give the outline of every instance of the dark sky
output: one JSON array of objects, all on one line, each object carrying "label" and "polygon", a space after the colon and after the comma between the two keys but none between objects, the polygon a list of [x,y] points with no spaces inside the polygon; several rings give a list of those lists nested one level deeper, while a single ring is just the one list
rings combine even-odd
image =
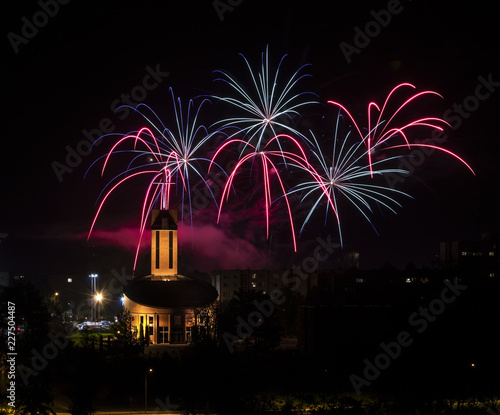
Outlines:
[{"label": "dark sky", "polygon": [[[371,99],[381,104],[390,90],[400,82],[410,82],[420,91],[429,89],[440,93],[444,99],[425,99],[413,108],[417,117],[427,114],[447,118],[450,123],[443,146],[464,158],[476,171],[475,177],[458,161],[441,154],[431,154],[397,187],[415,199],[401,198],[397,214],[375,209],[371,216],[379,234],[347,204],[341,206],[345,251],[359,251],[362,268],[378,267],[388,261],[402,268],[410,261],[426,266],[439,251],[440,240],[479,239],[482,232],[498,232],[498,163],[499,137],[497,122],[500,107],[499,24],[489,2],[373,1],[331,6],[329,2],[239,1],[171,2],[96,1],[57,3],[40,1],[13,2],[3,14],[2,98],[1,202],[0,233],[7,234],[0,245],[0,271],[21,272],[29,271],[88,272],[95,268],[130,267],[134,256],[129,234],[138,226],[142,189],[139,183],[122,190],[106,207],[90,242],[85,239],[96,211],[96,202],[106,182],[94,168],[84,180],[85,172],[96,159],[106,153],[109,141],[88,151],[84,131],[111,129],[124,133],[140,127],[134,115],[112,112],[122,94],[132,94],[153,108],[168,124],[171,105],[170,86],[184,102],[201,95],[222,93],[213,70],[223,70],[243,78],[247,73],[241,53],[256,67],[267,44],[274,63],[287,53],[282,72],[289,75],[304,64],[311,64],[304,71],[312,75],[299,86],[317,94],[319,105],[303,110],[302,126],[317,132],[332,130],[336,113],[325,101],[337,100],[362,116]],[[271,242],[266,241],[262,217],[251,219],[259,208],[236,198],[229,201],[225,228],[216,224],[213,209],[196,213],[195,227],[184,229],[184,262],[205,272],[213,268],[298,265],[315,250],[317,236],[338,240],[336,224],[330,220],[324,228],[321,217],[300,237],[298,254],[292,253],[287,224],[279,210],[273,224]],[[209,124],[225,114],[213,103],[203,120]],[[150,90],[142,97],[140,87],[153,71],[157,83],[148,78]],[[67,164],[72,164],[57,177],[53,163]],[[368,30],[372,37],[363,39],[359,32]],[[68,152],[79,149],[81,156],[68,156]],[[344,52],[350,47],[356,47],[355,53]],[[427,138],[425,130],[417,139]]]}]

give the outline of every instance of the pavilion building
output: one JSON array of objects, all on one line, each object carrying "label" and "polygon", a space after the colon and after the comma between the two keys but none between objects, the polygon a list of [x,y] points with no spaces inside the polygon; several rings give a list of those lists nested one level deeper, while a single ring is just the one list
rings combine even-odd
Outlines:
[{"label": "pavilion building", "polygon": [[183,344],[191,342],[193,327],[198,324],[196,310],[209,305],[217,299],[218,295],[217,290],[207,282],[178,274],[178,255],[177,214],[176,210],[152,210],[151,215],[151,274],[146,276],[134,279],[124,291],[124,306],[131,314],[133,320],[132,325],[138,336],[142,333],[149,338],[150,344]]}]

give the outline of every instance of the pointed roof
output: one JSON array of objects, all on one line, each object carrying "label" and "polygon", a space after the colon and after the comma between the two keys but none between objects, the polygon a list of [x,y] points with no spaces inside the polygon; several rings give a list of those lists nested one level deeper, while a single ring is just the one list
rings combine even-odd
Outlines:
[{"label": "pointed roof", "polygon": [[177,210],[153,210],[151,213],[151,230],[177,230]]}]

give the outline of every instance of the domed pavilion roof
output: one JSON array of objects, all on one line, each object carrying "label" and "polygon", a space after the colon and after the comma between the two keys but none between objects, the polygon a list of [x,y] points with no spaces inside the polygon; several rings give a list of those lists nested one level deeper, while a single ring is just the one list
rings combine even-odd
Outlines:
[{"label": "domed pavilion roof", "polygon": [[135,279],[125,288],[124,293],[128,298],[134,302],[148,307],[171,308],[194,308],[206,306],[210,304],[216,300],[218,296],[217,290],[210,284],[201,280],[179,275],[164,277],[158,276],[148,276]]}]

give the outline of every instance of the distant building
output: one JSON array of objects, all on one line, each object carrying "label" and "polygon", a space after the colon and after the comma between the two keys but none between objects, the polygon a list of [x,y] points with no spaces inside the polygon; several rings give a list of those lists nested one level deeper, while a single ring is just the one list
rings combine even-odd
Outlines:
[{"label": "distant building", "polygon": [[472,241],[466,240],[441,242],[440,247],[440,264],[442,269],[449,270],[460,270],[463,272],[473,273],[483,277],[495,278],[499,276],[500,266],[500,235],[486,233],[481,235],[480,241]]},{"label": "distant building", "polygon": [[231,269],[227,270],[217,270],[212,272],[212,284],[217,290],[219,294],[219,301],[226,302],[234,298],[238,291],[255,291],[267,295],[271,295],[274,290],[292,290],[296,294],[306,295],[311,286],[316,285],[316,274],[312,273],[308,273],[306,277],[302,278],[299,277],[296,270],[280,270],[258,269]]},{"label": "distant building", "polygon": [[133,319],[133,327],[139,337],[141,331],[144,336],[148,336],[150,344],[161,344],[165,343],[176,344],[190,343],[193,327],[199,324],[196,310],[211,304],[217,299],[218,295],[216,289],[208,283],[203,281],[178,274],[177,214],[175,210],[153,210],[151,214],[151,275],[134,279],[126,288],[124,292],[124,308],[129,310]]},{"label": "distant building", "polygon": [[405,317],[430,304],[442,290],[445,281],[449,282],[457,273],[428,268],[400,270],[390,267],[374,270],[336,270],[319,272],[317,291],[309,293],[304,303],[298,306],[297,315],[297,347],[301,352],[317,357],[340,353],[345,344],[344,339],[356,339],[357,344],[366,345],[379,333],[396,332],[405,329]]},{"label": "distant building", "polygon": [[[213,285],[217,290],[219,294],[219,298],[221,302],[226,302],[234,298],[238,291],[247,291],[251,290],[267,295],[272,296],[273,291],[287,291],[295,297],[299,296],[305,298],[311,290],[316,290],[319,284],[328,284],[324,279],[329,279],[334,271],[331,269],[324,269],[319,266],[321,261],[311,257],[308,257],[302,261],[301,265],[293,266],[287,269],[220,269],[212,271],[211,280]],[[349,270],[349,272],[356,270],[359,266],[359,253],[355,252],[347,252],[335,258],[333,262],[336,270]]]}]

